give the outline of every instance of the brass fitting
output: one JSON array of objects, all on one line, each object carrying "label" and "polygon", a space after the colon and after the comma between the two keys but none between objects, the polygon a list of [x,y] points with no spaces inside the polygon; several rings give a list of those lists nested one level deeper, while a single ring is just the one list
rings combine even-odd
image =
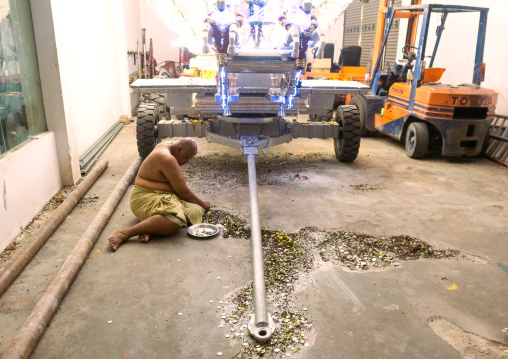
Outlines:
[{"label": "brass fitting", "polygon": [[219,53],[218,55],[218,59],[219,65],[222,64],[226,64],[227,62],[227,54],[225,53]]},{"label": "brass fitting", "polygon": [[299,68],[305,68],[305,59],[296,59],[296,67]]}]

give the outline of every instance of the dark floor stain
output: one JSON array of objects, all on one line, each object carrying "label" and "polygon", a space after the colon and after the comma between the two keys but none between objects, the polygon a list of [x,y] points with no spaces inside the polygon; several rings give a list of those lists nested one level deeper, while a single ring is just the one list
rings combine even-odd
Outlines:
[{"label": "dark floor stain", "polygon": [[507,275],[508,273],[508,265],[503,264],[505,263],[499,262],[497,264]]},{"label": "dark floor stain", "polygon": [[379,188],[375,185],[367,184],[360,184],[358,185],[351,185],[351,187],[352,187],[356,190],[362,191],[366,191],[378,189]]}]

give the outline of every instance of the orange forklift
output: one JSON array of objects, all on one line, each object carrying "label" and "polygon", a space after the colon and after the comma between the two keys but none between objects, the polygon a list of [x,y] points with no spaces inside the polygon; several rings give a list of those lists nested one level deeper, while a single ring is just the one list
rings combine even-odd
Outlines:
[{"label": "orange forklift", "polygon": [[[488,144],[489,126],[493,119],[498,94],[494,91],[480,86],[485,74],[485,65],[483,61],[488,8],[448,5],[426,4],[417,4],[408,6],[380,8],[380,17],[378,17],[378,30],[382,29],[382,39],[374,49],[376,58],[372,72],[370,84],[373,93],[364,97],[359,95],[352,98],[350,104],[359,107],[363,136],[380,132],[400,141],[405,141],[406,154],[411,158],[421,158],[431,149],[440,150],[441,155],[454,157],[479,155]],[[480,14],[472,83],[456,85],[443,84],[438,82],[446,69],[433,67],[442,32],[448,15],[471,12]],[[394,18],[409,18],[406,42],[403,52],[405,59],[401,62],[396,62],[393,69],[381,70],[380,68],[389,32]],[[442,16],[436,31],[436,41],[431,55],[427,56],[427,37],[430,19],[434,13]],[[417,36],[418,16],[422,18],[417,47],[414,45]]]}]

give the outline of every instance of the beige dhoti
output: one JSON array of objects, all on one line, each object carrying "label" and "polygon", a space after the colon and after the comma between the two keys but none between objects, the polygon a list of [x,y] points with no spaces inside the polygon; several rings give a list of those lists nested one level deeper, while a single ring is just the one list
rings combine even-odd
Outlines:
[{"label": "beige dhoti", "polygon": [[181,200],[176,194],[170,192],[162,191],[150,190],[134,185],[131,193],[130,206],[133,213],[137,216],[140,221],[144,220],[155,215],[160,215],[164,216],[180,226],[187,226],[186,215],[192,224],[201,223],[205,210],[199,205]]}]

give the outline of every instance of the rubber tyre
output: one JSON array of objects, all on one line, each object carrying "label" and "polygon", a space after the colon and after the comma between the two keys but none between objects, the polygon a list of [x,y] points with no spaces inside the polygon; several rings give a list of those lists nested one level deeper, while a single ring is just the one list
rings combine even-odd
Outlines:
[{"label": "rubber tyre", "polygon": [[364,137],[369,137],[374,135],[378,132],[376,131],[372,131],[368,130],[366,126],[367,106],[367,102],[364,96],[360,95],[356,95],[358,96],[353,96],[349,102],[349,106],[350,105],[356,106],[359,110],[360,121],[361,131],[361,136]]},{"label": "rubber tyre", "polygon": [[150,103],[155,103],[159,109],[159,113],[161,117],[165,115],[167,111],[167,94],[165,93],[150,93]]},{"label": "rubber tyre", "polygon": [[352,162],[357,158],[359,151],[361,137],[360,130],[360,120],[359,111],[356,106],[349,105],[345,106],[338,106],[336,114],[336,120],[339,125],[339,137],[334,139],[334,147],[336,158],[342,162]]},{"label": "rubber tyre", "polygon": [[156,126],[160,118],[158,106],[154,103],[140,103],[138,110],[136,132],[137,146],[139,155],[144,159],[149,155],[156,145],[160,142],[157,135],[157,128]]},{"label": "rubber tyre", "polygon": [[411,158],[420,158],[424,157],[429,145],[429,133],[428,128],[426,124],[421,122],[412,122],[408,127],[406,132],[405,143],[405,147],[407,156]]},{"label": "rubber tyre", "polygon": [[332,121],[333,117],[333,109],[327,109],[326,112],[326,114],[317,116],[318,123],[319,122],[327,122]]},{"label": "rubber tyre", "polygon": [[324,115],[309,115],[309,121],[314,122],[328,122],[332,120],[333,118],[333,109],[328,109]]}]

